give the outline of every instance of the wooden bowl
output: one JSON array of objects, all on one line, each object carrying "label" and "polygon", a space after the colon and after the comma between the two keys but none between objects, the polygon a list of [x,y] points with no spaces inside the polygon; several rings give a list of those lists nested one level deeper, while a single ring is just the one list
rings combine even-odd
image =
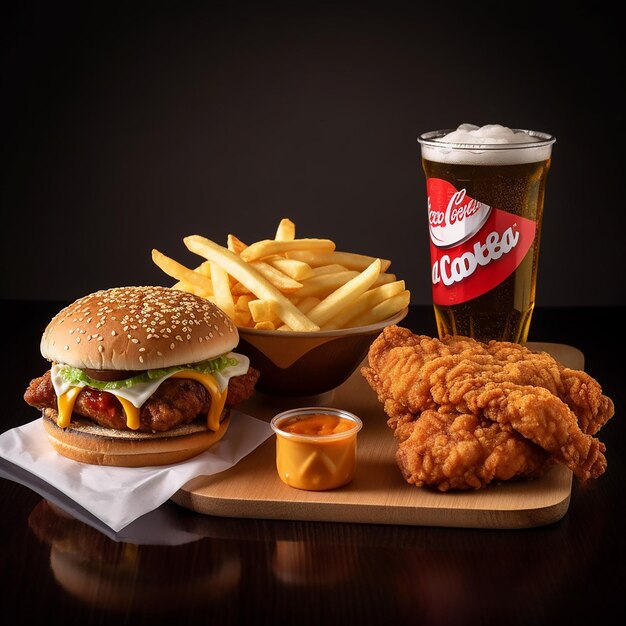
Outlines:
[{"label": "wooden bowl", "polygon": [[408,313],[407,307],[394,316],[378,323],[366,326],[327,331],[307,332],[261,330],[239,327],[240,342],[235,351],[249,356],[252,366],[259,370],[261,374],[256,389],[269,395],[288,396],[311,396],[333,390],[347,380],[364,359],[372,342],[386,326],[399,323]]}]

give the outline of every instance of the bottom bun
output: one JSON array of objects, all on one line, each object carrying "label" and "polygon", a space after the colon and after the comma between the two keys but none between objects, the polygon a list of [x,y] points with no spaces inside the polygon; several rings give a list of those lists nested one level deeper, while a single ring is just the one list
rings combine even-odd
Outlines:
[{"label": "bottom bun", "polygon": [[223,415],[218,431],[207,430],[206,418],[199,418],[195,421],[165,432],[149,433],[127,430],[116,430],[100,426],[87,420],[73,418],[67,428],[61,428],[56,424],[57,412],[52,409],[43,409],[43,423],[51,444],[59,454],[76,461],[97,465],[136,467],[172,464],[189,459],[203,452],[222,439],[228,428],[230,421],[230,414],[227,409]]}]

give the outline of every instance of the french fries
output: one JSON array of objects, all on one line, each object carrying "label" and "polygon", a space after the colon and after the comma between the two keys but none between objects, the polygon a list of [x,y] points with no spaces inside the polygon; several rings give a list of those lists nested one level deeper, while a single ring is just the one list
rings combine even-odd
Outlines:
[{"label": "french fries", "polygon": [[319,326],[314,323],[295,306],[292,302],[264,277],[259,272],[256,268],[246,262],[239,256],[214,242],[198,235],[192,235],[184,238],[184,242],[189,250],[219,265],[229,274],[245,286],[258,297],[273,300],[277,310],[277,314],[283,322],[295,330],[308,332],[319,330]]},{"label": "french fries", "polygon": [[[309,249],[294,249],[286,252],[287,258],[300,260],[307,263],[313,267],[335,264],[341,265],[347,269],[361,271],[370,265],[374,258],[370,256],[347,252],[343,252],[334,250],[323,250],[315,252]],[[391,264],[391,260],[381,259],[381,271],[385,273]]]},{"label": "french fries", "polygon": [[268,258],[267,263],[268,263],[288,276],[297,281],[304,280],[313,276],[314,275],[314,271],[309,264],[293,259],[289,259],[278,256]]},{"label": "french fries", "polygon": [[295,280],[271,264],[263,261],[256,261],[251,264],[271,283],[283,293],[292,293],[297,291],[302,288],[302,283]]},{"label": "french fries", "polygon": [[188,249],[203,258],[200,264],[192,270],[157,250],[152,251],[153,262],[166,274],[176,280],[173,286],[202,296],[214,302],[240,327],[273,330],[307,332],[338,329],[371,324],[387,319],[407,307],[410,301],[410,293],[405,287],[405,282],[389,271],[391,260],[339,250],[332,239],[297,237],[295,222],[285,218],[280,220],[273,239],[263,239],[247,244],[233,234],[228,234],[225,247],[200,235],[189,235],[182,240]]},{"label": "french fries", "polygon": [[365,270],[332,292],[328,296],[312,309],[307,314],[309,318],[320,326],[336,315],[343,309],[349,306],[363,293],[370,288],[380,273],[381,263],[380,259],[376,259]]},{"label": "french fries", "polygon": [[291,240],[295,239],[295,224],[291,220],[287,218],[283,218],[279,223],[275,236],[275,240],[282,241]]},{"label": "french fries", "polygon": [[280,240],[269,240],[264,240],[258,241],[242,250],[240,255],[243,260],[248,262],[261,259],[276,254],[283,254],[288,252],[309,251],[323,251],[330,252],[335,250],[335,244],[331,240],[325,239],[302,239]]},{"label": "french fries", "polygon": [[182,286],[187,286],[187,291],[191,286],[197,295],[209,298],[213,292],[213,285],[211,279],[205,275],[200,271],[190,269],[186,267],[155,249],[152,249],[152,259],[155,264],[167,274],[182,283]]},{"label": "french fries", "polygon": [[350,323],[353,318],[357,318],[369,311],[382,302],[397,295],[405,290],[405,282],[400,280],[381,285],[370,289],[361,294],[353,303],[350,307],[346,307],[322,325],[322,330],[328,330],[342,328],[355,325]]},{"label": "french fries", "polygon": [[214,292],[214,303],[218,306],[232,319],[234,319],[235,307],[233,298],[230,287],[230,280],[228,274],[222,266],[216,263],[211,263],[210,267],[212,283]]}]

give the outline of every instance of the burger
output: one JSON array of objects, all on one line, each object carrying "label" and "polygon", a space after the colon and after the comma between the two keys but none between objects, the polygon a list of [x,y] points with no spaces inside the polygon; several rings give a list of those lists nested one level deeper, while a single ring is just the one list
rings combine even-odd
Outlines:
[{"label": "burger", "polygon": [[133,467],[168,464],[186,460],[208,449],[223,437],[230,423],[230,410],[252,395],[259,375],[246,356],[233,352],[239,341],[237,327],[221,309],[206,299],[177,289],[155,286],[133,286],[101,290],[82,297],[60,311],[48,324],[41,339],[41,353],[51,364],[51,368],[42,376],[31,381],[24,395],[26,403],[41,410],[43,423],[51,444],[61,455],[74,460],[92,464]]}]

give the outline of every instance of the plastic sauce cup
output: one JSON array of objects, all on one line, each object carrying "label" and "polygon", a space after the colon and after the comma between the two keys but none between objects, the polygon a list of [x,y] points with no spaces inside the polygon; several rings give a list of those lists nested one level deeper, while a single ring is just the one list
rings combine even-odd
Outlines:
[{"label": "plastic sauce cup", "polygon": [[305,407],[282,412],[271,419],[271,426],[276,434],[276,465],[279,476],[284,483],[294,488],[317,491],[333,489],[349,483],[353,479],[356,467],[357,434],[362,427],[362,421],[356,416],[344,410],[325,407]]}]

